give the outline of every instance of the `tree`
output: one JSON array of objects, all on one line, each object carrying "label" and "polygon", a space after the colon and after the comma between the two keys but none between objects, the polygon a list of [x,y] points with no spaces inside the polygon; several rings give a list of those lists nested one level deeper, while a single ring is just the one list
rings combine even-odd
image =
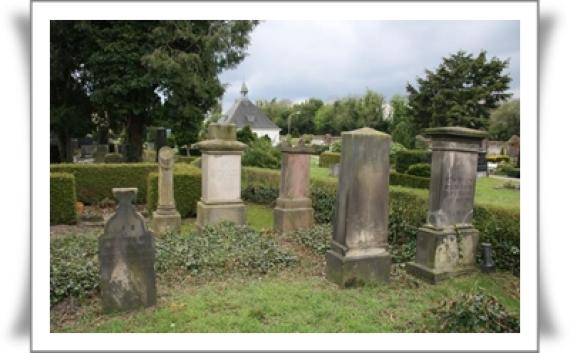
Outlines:
[{"label": "tree", "polygon": [[92,104],[108,114],[111,120],[118,121],[125,126],[127,134],[127,161],[140,161],[142,157],[142,147],[145,128],[155,120],[167,121],[180,145],[196,141],[205,116],[224,92],[224,88],[218,78],[219,73],[236,65],[244,59],[249,41],[249,35],[258,21],[72,21],[73,25],[70,30],[80,32],[84,35],[85,51],[81,53],[81,61],[77,68],[78,80],[85,83],[86,90]]},{"label": "tree", "polygon": [[335,113],[334,105],[330,104],[324,104],[317,112],[315,116],[315,127],[316,133],[321,134],[333,134],[334,132],[333,125],[333,121]]},{"label": "tree", "polygon": [[358,111],[358,119],[357,126],[362,127],[366,126],[372,128],[382,131],[388,131],[389,123],[384,118],[383,106],[384,102],[384,97],[380,94],[368,89],[367,90],[364,96],[360,98],[359,103],[357,107]]},{"label": "tree", "polygon": [[282,131],[286,131],[288,126],[288,118],[292,111],[292,102],[285,100],[281,100],[277,101],[274,97],[271,101],[264,100],[260,100],[255,103],[263,113],[264,112]]},{"label": "tree", "polygon": [[396,95],[392,97],[390,104],[392,107],[392,127],[391,131],[393,142],[399,143],[407,148],[413,148],[414,146],[416,132],[412,120],[410,109],[410,107],[406,98],[401,96]]},{"label": "tree", "polygon": [[320,107],[323,106],[323,101],[315,98],[311,98],[301,103],[295,104],[292,108],[292,114],[295,114],[291,118],[291,134],[294,136],[300,136],[303,134],[315,134],[315,116]]},{"label": "tree", "polygon": [[408,83],[407,88],[413,123],[416,130],[429,127],[448,126],[460,126],[477,129],[487,128],[491,110],[495,108],[503,101],[509,98],[511,94],[505,92],[509,87],[511,79],[507,74],[503,74],[504,69],[508,66],[508,60],[503,61],[495,57],[487,61],[486,52],[482,51],[476,57],[463,51],[459,52],[443,59],[443,63],[434,71],[426,70],[426,77],[417,79],[418,89]]},{"label": "tree", "polygon": [[491,113],[489,129],[490,137],[493,139],[505,141],[514,135],[520,136],[520,100],[516,99],[505,103]]}]

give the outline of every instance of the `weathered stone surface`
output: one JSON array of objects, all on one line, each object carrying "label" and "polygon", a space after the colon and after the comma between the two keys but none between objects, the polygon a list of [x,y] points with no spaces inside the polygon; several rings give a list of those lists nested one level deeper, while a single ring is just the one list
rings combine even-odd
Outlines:
[{"label": "weathered stone surface", "polygon": [[95,163],[104,163],[105,159],[105,156],[109,151],[108,145],[104,144],[100,144],[98,145],[97,145],[93,156],[95,160]]},{"label": "weathered stone surface", "polygon": [[125,311],[156,304],[156,287],[154,267],[154,242],[152,234],[146,229],[143,217],[135,211],[132,202],[136,197],[137,188],[118,188],[113,190],[113,194],[119,200],[119,205],[114,215],[106,222],[103,235],[99,237],[99,256],[101,283],[102,306],[105,312]]},{"label": "weathered stone surface", "polygon": [[236,129],[234,124],[211,124],[208,128],[209,140],[198,143],[196,147],[201,149],[202,155],[200,160],[202,172],[202,196],[197,205],[197,219],[196,224],[199,229],[207,225],[228,221],[241,225],[246,223],[245,207],[241,198],[241,159],[242,151],[248,146],[236,140]]},{"label": "weathered stone surface", "polygon": [[158,236],[169,232],[179,232],[181,223],[181,217],[175,206],[173,178],[174,161],[175,153],[169,146],[163,146],[158,153],[159,170],[158,185],[158,203],[157,210],[153,212],[152,229]]},{"label": "weathered stone surface", "polygon": [[355,280],[385,282],[390,278],[391,257],[387,251],[389,178],[390,168],[389,155],[391,136],[369,128],[363,128],[354,131],[342,133],[342,149],[341,162],[331,249],[327,254],[327,278],[343,286],[354,276]]},{"label": "weathered stone surface", "polygon": [[473,205],[477,173],[478,155],[480,151],[482,139],[487,135],[483,131],[454,127],[427,129],[424,134],[432,139],[432,161],[429,206],[426,224],[418,230],[416,246],[416,258],[414,262],[408,264],[408,269],[411,273],[428,281],[434,283],[447,278],[475,270],[475,257],[479,236],[479,232],[472,226],[473,214]]}]

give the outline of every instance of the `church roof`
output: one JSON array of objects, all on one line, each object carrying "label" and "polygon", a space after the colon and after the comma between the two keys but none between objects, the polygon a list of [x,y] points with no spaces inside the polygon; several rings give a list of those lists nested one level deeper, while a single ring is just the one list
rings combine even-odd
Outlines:
[{"label": "church roof", "polygon": [[279,127],[274,123],[253,103],[247,98],[248,89],[243,83],[241,90],[242,95],[227,112],[221,122],[224,123],[234,123],[238,128],[242,128],[248,126],[252,129],[258,128],[259,129],[279,129]]}]

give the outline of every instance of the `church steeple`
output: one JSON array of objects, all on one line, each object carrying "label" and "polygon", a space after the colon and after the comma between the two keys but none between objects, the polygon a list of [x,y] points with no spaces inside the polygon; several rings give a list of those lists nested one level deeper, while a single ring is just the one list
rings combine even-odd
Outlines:
[{"label": "church steeple", "polygon": [[240,93],[241,91],[242,98],[246,98],[248,91],[247,87],[245,83],[246,82],[243,82],[241,88]]}]

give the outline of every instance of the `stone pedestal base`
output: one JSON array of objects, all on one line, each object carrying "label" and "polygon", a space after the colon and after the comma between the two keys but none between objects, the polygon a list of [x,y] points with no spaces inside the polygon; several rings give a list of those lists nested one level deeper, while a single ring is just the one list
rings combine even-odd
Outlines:
[{"label": "stone pedestal base", "polygon": [[162,235],[166,233],[175,233],[180,231],[181,223],[181,215],[176,211],[172,213],[167,214],[163,214],[155,211],[152,218],[152,224],[151,228],[156,235]]},{"label": "stone pedestal base", "polygon": [[439,229],[427,226],[420,228],[418,231],[416,243],[416,257],[415,261],[407,264],[407,271],[411,274],[433,284],[448,278],[476,271],[475,260],[475,256],[479,238],[479,234],[478,230],[471,226],[458,226]]},{"label": "stone pedestal base", "polygon": [[313,218],[314,212],[313,208],[294,208],[290,209],[284,208],[280,208],[276,207],[273,212],[274,218],[274,230],[277,232],[284,233],[294,231],[299,229],[303,229],[310,228],[313,224]]},{"label": "stone pedestal base", "polygon": [[196,227],[200,230],[207,225],[212,225],[226,221],[234,223],[238,225],[246,225],[246,210],[245,206],[242,202],[218,204],[207,204],[202,201],[198,201],[197,206],[197,214]]},{"label": "stone pedestal base", "polygon": [[381,283],[388,283],[391,269],[391,255],[387,252],[376,255],[350,256],[343,256],[333,251],[329,250],[326,254],[326,278],[330,281],[336,283],[342,287],[352,287],[374,282]]}]

